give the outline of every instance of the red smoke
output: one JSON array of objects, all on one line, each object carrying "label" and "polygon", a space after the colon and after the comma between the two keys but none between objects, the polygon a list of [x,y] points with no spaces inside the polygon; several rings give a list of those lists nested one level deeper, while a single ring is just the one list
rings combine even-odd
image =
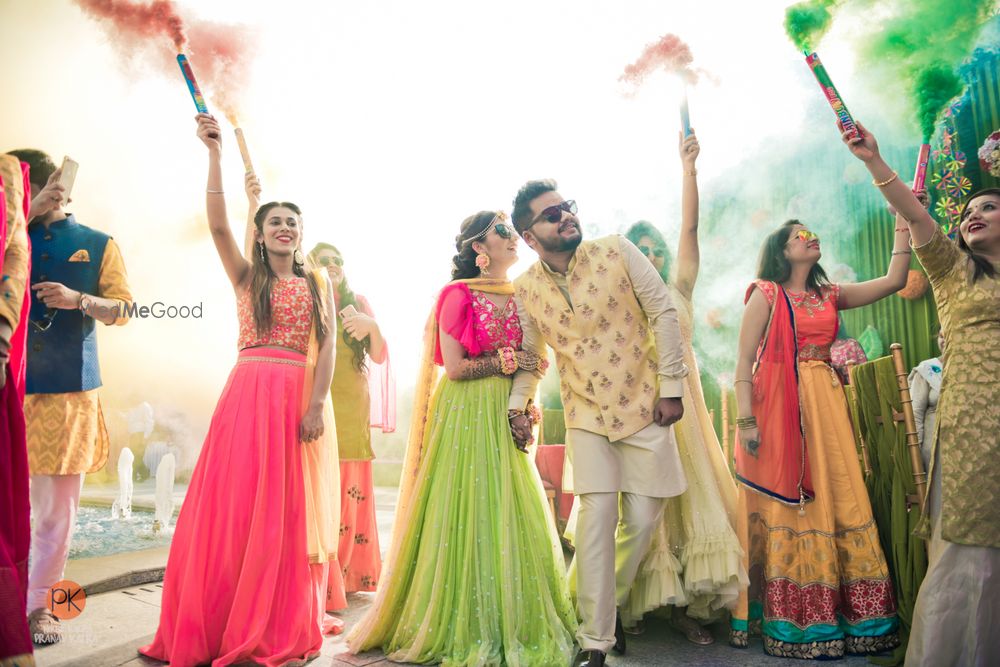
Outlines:
[{"label": "red smoke", "polygon": [[117,29],[145,38],[164,35],[172,41],[178,52],[182,52],[186,42],[183,22],[171,0],[155,0],[148,4],[134,4],[126,0],[76,0],[80,7],[95,18],[111,21]]},{"label": "red smoke", "polygon": [[691,68],[693,57],[689,47],[678,36],[671,34],[666,34],[657,42],[648,45],[635,63],[627,66],[620,80],[637,86],[641,85],[647,75],[656,69],[661,68],[670,73],[677,74],[688,84],[696,83],[698,76],[697,71]]},{"label": "red smoke", "polygon": [[147,4],[122,0],[74,0],[87,14],[100,21],[107,30],[110,41],[124,56],[123,65],[144,61],[153,63],[167,75],[182,82],[175,58],[179,51],[188,55],[197,78],[210,103],[224,113],[233,125],[237,125],[237,98],[248,81],[252,41],[247,27],[202,21],[184,21],[172,0],[154,0]]}]

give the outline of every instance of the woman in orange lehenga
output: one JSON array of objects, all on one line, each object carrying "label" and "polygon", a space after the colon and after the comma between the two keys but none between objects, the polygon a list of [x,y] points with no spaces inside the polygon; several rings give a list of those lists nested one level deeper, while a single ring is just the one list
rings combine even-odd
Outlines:
[{"label": "woman in orange lehenga", "polygon": [[771,234],[763,245],[757,279],[747,291],[735,378],[738,407],[739,444],[736,450],[736,471],[739,484],[739,532],[749,559],[750,589],[743,594],[733,615],[731,641],[734,646],[747,647],[750,622],[760,622],[766,653],[785,657],[830,659],[849,653],[876,653],[898,645],[894,594],[857,457],[850,420],[839,377],[830,365],[830,348],[837,334],[838,310],[868,305],[904,287],[909,261],[906,227],[899,224],[887,275],[860,284],[831,285],[818,262],[821,256],[818,237],[793,219]]}]

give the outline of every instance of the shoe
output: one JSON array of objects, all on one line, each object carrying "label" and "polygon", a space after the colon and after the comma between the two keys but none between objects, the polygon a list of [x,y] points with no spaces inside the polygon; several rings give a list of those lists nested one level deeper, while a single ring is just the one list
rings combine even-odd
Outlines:
[{"label": "shoe", "polygon": [[39,645],[56,644],[62,639],[62,630],[60,621],[48,608],[39,608],[32,611],[28,617],[29,632],[34,644]]},{"label": "shoe", "polygon": [[620,614],[616,612],[615,633],[615,642],[612,648],[613,651],[619,655],[624,655],[626,651],[626,639]]},{"label": "shoe", "polygon": [[639,619],[634,626],[628,627],[623,627],[625,634],[630,635],[637,636],[641,636],[645,631],[644,621]]},{"label": "shoe", "polygon": [[598,650],[580,650],[576,655],[572,663],[572,667],[604,667],[606,659],[606,654]]},{"label": "shoe", "polygon": [[669,625],[676,630],[682,633],[689,642],[701,646],[707,646],[714,643],[714,639],[709,631],[702,627],[698,622],[684,614],[674,614],[669,621]]}]

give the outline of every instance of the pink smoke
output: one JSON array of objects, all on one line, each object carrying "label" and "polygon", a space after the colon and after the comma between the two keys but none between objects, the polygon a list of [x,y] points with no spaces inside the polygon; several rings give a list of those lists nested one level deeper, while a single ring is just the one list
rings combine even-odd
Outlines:
[{"label": "pink smoke", "polygon": [[234,125],[238,125],[238,94],[247,84],[252,53],[251,31],[244,26],[217,23],[197,20],[185,21],[172,0],[154,0],[147,4],[125,0],[74,0],[84,12],[101,23],[106,30],[111,44],[124,56],[123,65],[127,66],[142,62],[151,64],[171,78],[178,78],[175,56],[181,51],[188,55],[198,80],[213,106],[218,107]]},{"label": "pink smoke", "polygon": [[691,67],[693,59],[690,49],[679,37],[673,34],[666,34],[655,43],[649,44],[638,59],[632,64],[627,66],[620,80],[638,87],[650,73],[657,69],[663,69],[670,73],[678,75],[686,84],[693,84],[697,82],[699,72]]}]

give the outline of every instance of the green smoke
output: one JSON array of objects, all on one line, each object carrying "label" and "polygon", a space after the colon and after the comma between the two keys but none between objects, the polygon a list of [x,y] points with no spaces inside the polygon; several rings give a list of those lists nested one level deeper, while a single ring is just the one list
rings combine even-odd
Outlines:
[{"label": "green smoke", "polygon": [[997,0],[909,0],[899,4],[897,14],[884,24],[881,32],[872,36],[862,56],[864,61],[895,80],[905,82],[914,115],[926,142],[933,136],[936,120],[948,101],[962,92],[963,85],[957,73],[958,65],[971,55],[981,30],[998,5]]},{"label": "green smoke", "polygon": [[786,13],[784,26],[788,35],[796,46],[803,51],[810,51],[828,29],[832,19],[832,11],[839,0],[807,0],[786,8]]}]

